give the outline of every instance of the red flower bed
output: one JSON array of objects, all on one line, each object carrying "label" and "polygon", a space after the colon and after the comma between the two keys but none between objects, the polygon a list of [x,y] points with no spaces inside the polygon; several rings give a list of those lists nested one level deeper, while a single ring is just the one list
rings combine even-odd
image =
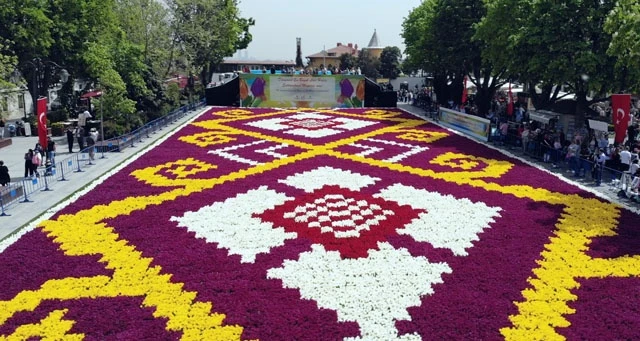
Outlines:
[{"label": "red flower bed", "polygon": [[528,164],[396,110],[339,110],[211,109],[130,163],[123,166],[65,204],[58,213],[18,238],[0,242],[0,338],[173,339],[353,340],[510,339],[637,339],[640,335],[639,292],[640,258],[638,254],[640,217]]}]

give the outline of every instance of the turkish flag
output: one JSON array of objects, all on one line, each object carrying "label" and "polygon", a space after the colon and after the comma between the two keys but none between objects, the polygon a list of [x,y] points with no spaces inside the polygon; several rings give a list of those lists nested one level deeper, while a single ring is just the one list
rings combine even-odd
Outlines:
[{"label": "turkish flag", "polygon": [[625,138],[627,129],[630,121],[630,116],[631,94],[615,94],[611,96],[612,106],[612,110],[615,132],[615,143],[619,144],[623,143]]},{"label": "turkish flag", "polygon": [[511,83],[509,83],[508,98],[507,108],[506,109],[507,113],[509,116],[513,115],[514,106],[513,105],[513,96],[511,88]]},{"label": "turkish flag", "polygon": [[467,76],[464,76],[463,89],[462,95],[461,98],[461,104],[464,105],[467,101]]},{"label": "turkish flag", "polygon": [[47,98],[43,97],[37,99],[37,106],[38,130],[39,142],[44,150],[47,146],[47,134],[48,136],[47,129]]}]

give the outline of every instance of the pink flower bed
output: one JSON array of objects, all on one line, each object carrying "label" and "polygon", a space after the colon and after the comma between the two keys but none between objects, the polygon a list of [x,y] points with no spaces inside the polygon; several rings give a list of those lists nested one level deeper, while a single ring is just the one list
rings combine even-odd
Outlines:
[{"label": "pink flower bed", "polygon": [[640,337],[640,255],[639,216],[527,164],[407,114],[393,110],[339,110],[211,109],[135,160],[117,170],[16,241],[0,243],[0,338],[147,339],[377,340],[492,339],[636,339]]}]

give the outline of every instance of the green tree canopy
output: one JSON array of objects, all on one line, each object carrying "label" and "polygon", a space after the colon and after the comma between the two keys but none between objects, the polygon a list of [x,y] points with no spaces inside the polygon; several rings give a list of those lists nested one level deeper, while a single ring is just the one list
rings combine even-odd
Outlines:
[{"label": "green tree canopy", "polygon": [[617,57],[616,72],[621,75],[621,90],[627,89],[633,92],[640,92],[640,2],[633,0],[619,0],[607,18],[605,25],[605,31],[612,36],[612,40],[607,52],[611,56]]},{"label": "green tree canopy", "polygon": [[170,0],[170,4],[174,14],[174,30],[187,58],[191,71],[200,74],[201,82],[207,84],[214,66],[221,62],[224,57],[231,56],[238,49],[242,49],[247,47],[252,38],[249,29],[255,23],[252,18],[241,18],[237,5],[237,0]]},{"label": "green tree canopy", "polygon": [[17,84],[14,84],[12,79],[11,79],[17,63],[17,57],[11,54],[13,53],[6,42],[0,37],[0,89],[5,88],[13,87]]},{"label": "green tree canopy", "polygon": [[452,99],[456,104],[460,102],[463,89],[463,79],[465,75],[469,75],[471,81],[476,85],[477,91],[476,100],[480,113],[488,113],[490,102],[503,76],[503,70],[494,68],[492,64],[482,59],[481,55],[483,46],[480,42],[473,39],[475,32],[475,24],[479,22],[486,12],[483,0],[424,0],[421,5],[412,10],[403,23],[403,31],[402,35],[406,44],[409,63],[432,74],[434,78],[434,87],[440,101],[445,102]]},{"label": "green tree canopy", "polygon": [[372,55],[368,49],[361,49],[359,53],[357,61],[357,65],[360,69],[362,74],[370,78],[377,79],[380,75],[378,71],[380,67],[380,61]]},{"label": "green tree canopy", "polygon": [[344,70],[355,68],[357,67],[358,62],[357,57],[349,53],[344,53],[339,56],[340,66],[341,69]]},{"label": "green tree canopy", "polygon": [[548,107],[557,100],[560,86],[564,86],[576,95],[576,125],[581,126],[584,122],[585,107],[589,104],[586,99],[589,92],[594,92],[597,96],[620,87],[620,76],[614,72],[615,59],[606,53],[612,38],[604,32],[604,22],[613,7],[613,1],[564,1],[558,2],[526,0],[522,1],[510,0],[493,0],[488,2],[489,6],[486,16],[478,26],[476,37],[484,43],[483,58],[498,66],[508,69],[511,76],[529,84],[530,93],[536,108]]},{"label": "green tree canopy", "polygon": [[392,79],[396,79],[401,72],[400,67],[402,55],[400,49],[394,46],[392,47],[385,47],[382,52],[380,56],[380,73],[382,77]]}]

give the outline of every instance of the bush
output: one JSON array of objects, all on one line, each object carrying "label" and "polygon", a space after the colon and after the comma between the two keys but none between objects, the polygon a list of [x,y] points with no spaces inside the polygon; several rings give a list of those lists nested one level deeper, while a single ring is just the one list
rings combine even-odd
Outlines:
[{"label": "bush", "polygon": [[60,136],[64,135],[64,124],[61,122],[55,122],[51,124],[51,132],[53,136]]},{"label": "bush", "polygon": [[66,121],[68,119],[68,115],[65,109],[59,109],[57,110],[53,110],[47,113],[47,116],[49,120],[53,123]]}]

